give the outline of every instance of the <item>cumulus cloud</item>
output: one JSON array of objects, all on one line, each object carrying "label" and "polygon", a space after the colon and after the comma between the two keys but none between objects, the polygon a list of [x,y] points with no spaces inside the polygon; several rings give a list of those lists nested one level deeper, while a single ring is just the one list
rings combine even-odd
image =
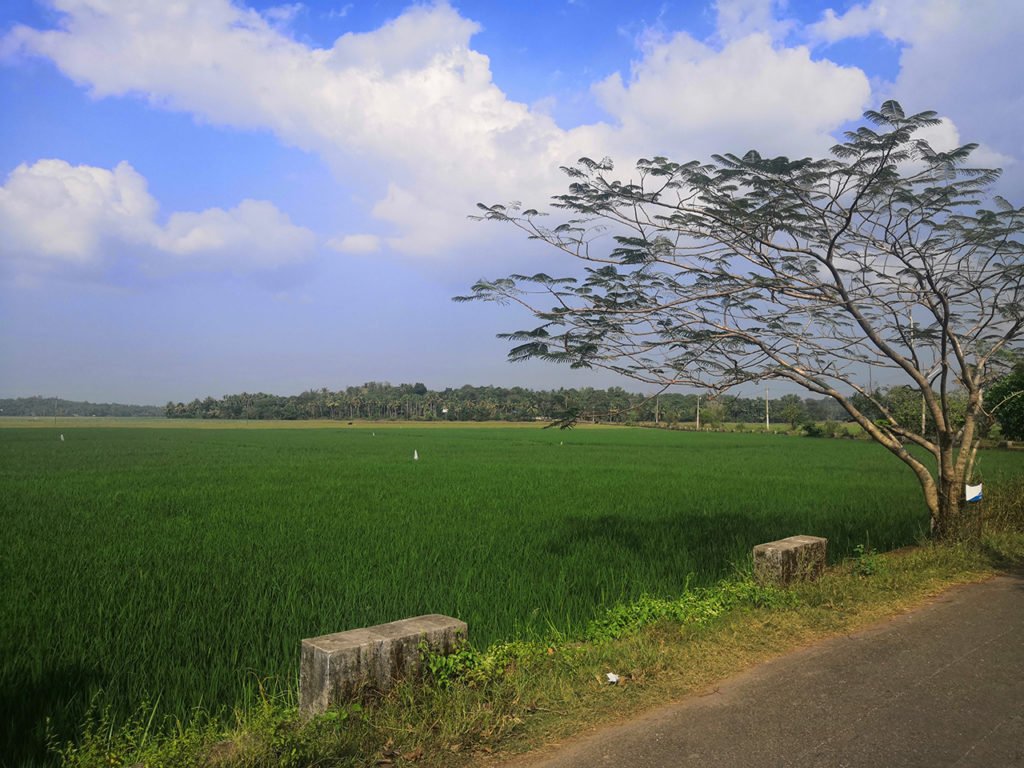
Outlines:
[{"label": "cumulus cloud", "polygon": [[0,259],[15,264],[19,271],[35,272],[60,270],[97,271],[125,258],[143,267],[159,269],[180,268],[242,272],[269,269],[307,259],[316,245],[313,233],[291,223],[288,217],[267,201],[246,200],[230,210],[214,208],[199,212],[175,212],[163,226],[157,221],[158,203],[148,192],[146,179],[125,161],[111,170],[85,165],[74,166],[60,159],[46,159],[16,167],[0,190]]},{"label": "cumulus cloud", "polygon": [[777,18],[776,6],[782,4],[779,0],[716,0],[715,5],[717,20],[718,35],[722,38],[728,40],[741,38],[751,34],[767,34],[776,39],[782,39],[795,26],[792,21]]},{"label": "cumulus cloud", "polygon": [[887,28],[893,31],[911,19],[894,19],[890,13],[890,9],[900,16],[899,9],[909,10],[906,3],[893,9],[876,4],[872,6],[855,5],[843,14],[837,14],[834,9],[826,8],[820,21],[808,27],[807,33],[810,38],[820,42],[833,43],[850,38],[864,37]]},{"label": "cumulus cloud", "polygon": [[145,179],[124,161],[111,170],[87,166],[72,166],[63,160],[45,159],[30,166],[22,164],[10,173],[4,186],[0,188],[0,229],[5,235],[0,241],[0,253],[9,256],[34,257],[51,262],[64,262],[84,266],[96,263],[101,257],[104,240],[116,240],[132,246],[148,242],[156,232],[153,220],[157,206],[148,192]]},{"label": "cumulus cloud", "polygon": [[305,6],[301,3],[292,3],[269,7],[263,10],[262,15],[272,24],[283,27],[292,23],[297,16],[305,10]]},{"label": "cumulus cloud", "polygon": [[370,234],[350,234],[331,239],[327,242],[327,246],[341,253],[364,254],[374,253],[380,250],[381,246],[380,238],[376,235]]},{"label": "cumulus cloud", "polygon": [[564,186],[557,169],[582,155],[615,157],[622,165],[659,151],[683,159],[754,147],[775,153],[805,153],[830,145],[830,131],[857,115],[870,99],[869,83],[859,71],[812,59],[806,49],[775,46],[772,38],[783,31],[765,0],[719,0],[722,45],[711,46],[683,34],[647,41],[627,78],[614,74],[595,85],[595,91],[610,120],[563,131],[547,114],[510,99],[492,81],[489,59],[470,46],[479,27],[445,2],[414,6],[374,31],[341,35],[330,48],[315,48],[293,39],[274,19],[225,0],[135,0],[125,4],[102,0],[53,0],[61,20],[55,29],[14,28],[6,38],[6,47],[52,60],[64,73],[99,97],[139,95],[164,108],[183,111],[218,125],[271,130],[282,142],[322,155],[344,179],[359,178],[377,199],[371,212],[383,224],[380,235],[392,249],[425,256],[449,255],[458,244],[494,234],[466,221],[476,203],[519,199],[538,205]]},{"label": "cumulus cloud", "polygon": [[154,242],[161,251],[175,256],[190,264],[207,268],[269,269],[306,260],[315,245],[315,236],[309,230],[292,224],[288,216],[279,211],[271,202],[247,199],[230,210],[215,208],[196,213],[180,212],[172,214]]},{"label": "cumulus cloud", "polygon": [[828,134],[839,125],[860,113],[870,102],[870,84],[860,69],[840,67],[828,61],[813,61],[806,47],[776,48],[768,35],[752,34],[736,39],[718,51],[682,32],[668,40],[649,45],[642,60],[635,63],[628,82],[616,73],[595,86],[595,92],[606,109],[619,120],[624,137],[637,147],[647,144],[649,153],[688,148],[702,156],[714,151],[742,152],[753,147],[764,153],[819,153],[834,143]]},{"label": "cumulus cloud", "polygon": [[[939,124],[920,129],[915,136],[926,141],[935,151],[946,152],[964,145],[958,127],[949,118],[942,118]],[[979,145],[971,155],[969,165],[982,168],[1004,168],[1016,163],[1013,157],[1000,153],[985,145]]]},{"label": "cumulus cloud", "polygon": [[1024,120],[1024,92],[1019,85],[1024,79],[1024,59],[1019,55],[1020,35],[1024,27],[1024,4],[990,0],[978,0],[968,3],[957,0],[875,0],[850,7],[844,14],[826,11],[820,21],[806,29],[810,39],[820,45],[878,34],[901,46],[899,73],[893,83],[883,86],[877,99],[896,98],[910,112],[933,108],[950,117],[968,141],[984,142],[974,160],[985,165],[991,160],[1005,166],[1024,153],[1024,135],[1019,128]]}]

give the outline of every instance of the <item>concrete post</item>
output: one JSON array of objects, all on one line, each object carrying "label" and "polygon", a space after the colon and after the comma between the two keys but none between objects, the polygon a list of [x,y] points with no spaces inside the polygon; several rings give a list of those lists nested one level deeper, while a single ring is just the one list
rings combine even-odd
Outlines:
[{"label": "concrete post", "polygon": [[306,714],[317,714],[336,704],[352,698],[367,688],[386,690],[399,678],[420,673],[420,646],[423,642],[434,653],[448,653],[468,637],[468,627],[464,622],[447,616],[432,614],[399,621],[302,640],[300,666],[300,710]]},{"label": "concrete post", "polygon": [[763,584],[786,585],[796,580],[814,580],[824,571],[827,551],[827,539],[813,536],[800,535],[755,546],[753,550],[755,580]]}]

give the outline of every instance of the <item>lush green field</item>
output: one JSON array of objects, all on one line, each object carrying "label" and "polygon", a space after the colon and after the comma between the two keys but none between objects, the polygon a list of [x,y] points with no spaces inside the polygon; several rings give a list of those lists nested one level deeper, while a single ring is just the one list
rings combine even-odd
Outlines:
[{"label": "lush green field", "polygon": [[[466,619],[476,644],[539,632],[578,630],[600,607],[645,593],[671,596],[690,583],[709,583],[744,563],[753,544],[798,532],[828,536],[833,557],[845,556],[858,543],[883,548],[913,542],[927,522],[911,472],[869,442],[607,428],[571,430],[346,426],[285,430],[255,428],[187,429],[74,427],[58,425],[0,429],[0,521],[0,727],[8,756],[39,745],[42,719],[49,716],[65,735],[98,689],[116,712],[127,713],[148,699],[161,712],[186,718],[193,707],[230,708],[264,687],[274,691],[295,685],[299,639],[433,611]],[[992,452],[980,459],[987,483],[1024,469],[1024,456]]]}]

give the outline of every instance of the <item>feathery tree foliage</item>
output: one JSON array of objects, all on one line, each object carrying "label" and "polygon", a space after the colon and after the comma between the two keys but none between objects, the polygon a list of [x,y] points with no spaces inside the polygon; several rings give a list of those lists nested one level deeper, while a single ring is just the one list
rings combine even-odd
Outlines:
[{"label": "feathery tree foliage", "polygon": [[[607,369],[650,384],[723,389],[764,380],[786,380],[833,399],[877,441],[908,466],[920,481],[936,538],[960,533],[962,485],[971,477],[987,385],[1004,372],[1007,358],[1020,353],[1024,313],[1023,212],[989,191],[1000,171],[967,167],[974,143],[941,153],[914,134],[939,122],[934,111],[907,115],[897,102],[887,101],[822,159],[762,158],[758,153],[714,155],[712,162],[675,163],[663,157],[639,160],[632,181],[613,181],[611,161],[584,159],[565,171],[572,180],[567,194],[554,197],[553,206],[569,213],[558,226],[545,225],[541,212],[514,205],[481,205],[483,219],[507,223],[587,264],[583,278],[517,275],[478,282],[464,299],[520,303],[541,322],[535,328],[502,335],[515,342],[511,360],[537,359]],[[915,391],[924,411],[895,412],[865,384],[869,366]]]}]

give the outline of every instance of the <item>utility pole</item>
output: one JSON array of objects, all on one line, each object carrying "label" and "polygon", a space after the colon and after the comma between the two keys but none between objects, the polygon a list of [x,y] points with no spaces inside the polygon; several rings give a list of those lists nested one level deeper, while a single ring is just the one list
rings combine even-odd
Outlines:
[{"label": "utility pole", "polygon": [[660,425],[660,394],[656,396],[655,415],[655,423]]},{"label": "utility pole", "polygon": [[696,414],[696,428],[699,432],[701,428],[700,415],[700,405],[701,397],[698,393],[697,397]]},{"label": "utility pole", "polygon": [[765,389],[765,422],[766,432],[770,431],[769,401],[768,396],[768,385],[766,382]]}]

